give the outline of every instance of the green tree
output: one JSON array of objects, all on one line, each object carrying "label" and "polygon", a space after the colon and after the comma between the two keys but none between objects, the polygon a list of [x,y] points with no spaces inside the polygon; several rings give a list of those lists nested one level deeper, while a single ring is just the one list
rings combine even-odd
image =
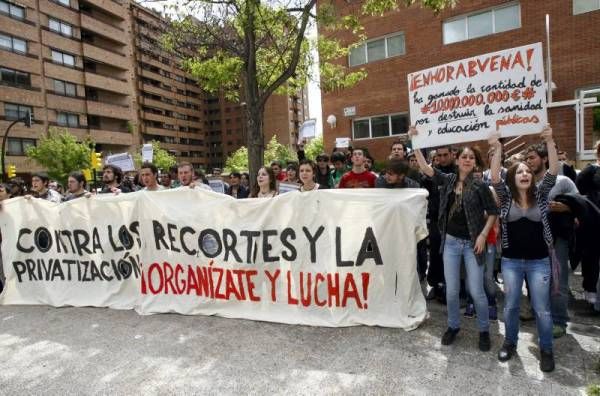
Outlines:
[{"label": "green tree", "polygon": [[[322,0],[316,8],[317,0],[262,1],[258,0],[189,0],[172,4],[166,12],[179,15],[169,32],[162,37],[163,47],[176,52],[182,59],[182,66],[195,77],[202,88],[211,93],[223,93],[228,99],[244,101],[250,174],[254,175],[264,161],[263,113],[267,99],[274,93],[295,92],[306,83],[313,60],[310,55],[310,43],[305,33],[311,24],[319,23],[325,33],[319,35],[318,42],[312,44],[319,49],[321,85],[324,90],[342,89],[353,85],[367,76],[363,69],[349,69],[342,60],[347,56],[352,45],[343,44],[332,32],[344,30],[353,34],[357,42],[363,41],[365,37],[357,15],[340,16],[332,0]],[[456,0],[365,0],[362,4],[360,13],[364,15],[379,15],[398,8],[400,4],[410,5],[416,3],[437,11],[452,3]]]},{"label": "green tree", "polygon": [[50,128],[48,134],[40,139],[37,146],[28,148],[25,154],[30,158],[34,159],[38,164],[47,169],[48,175],[65,186],[70,172],[91,168],[91,156],[93,143],[90,139],[83,142],[78,142],[75,136],[69,133],[66,129]]},{"label": "green tree", "polygon": [[[162,170],[168,170],[172,166],[176,164],[176,157],[160,147],[160,142],[156,141],[151,141],[153,149],[153,158],[152,163],[158,168]],[[134,155],[134,160],[136,167],[140,167],[142,163],[141,147]]]},{"label": "green tree", "polygon": [[304,150],[305,150],[305,154],[307,158],[314,161],[319,154],[324,153],[324,148],[323,137],[319,136],[310,140],[308,144],[306,144]]},{"label": "green tree", "polygon": [[280,161],[284,163],[292,161],[298,161],[297,154],[289,147],[278,142],[277,137],[274,135],[269,142],[266,149],[264,153],[264,160],[263,164],[269,166],[272,161],[276,160]]},{"label": "green tree", "polygon": [[240,172],[248,170],[248,151],[246,147],[242,146],[226,159],[225,172]]}]

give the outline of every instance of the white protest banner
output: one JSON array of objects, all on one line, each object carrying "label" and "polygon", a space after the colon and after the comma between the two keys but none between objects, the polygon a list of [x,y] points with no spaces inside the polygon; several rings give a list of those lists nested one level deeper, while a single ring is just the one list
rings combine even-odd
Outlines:
[{"label": "white protest banner", "polygon": [[153,160],[153,148],[152,144],[144,144],[142,147],[142,162],[152,162]]},{"label": "white protest banner", "polygon": [[408,75],[409,98],[411,121],[416,127],[419,133],[413,139],[413,148],[428,147],[487,139],[490,133],[499,128],[502,137],[539,133],[547,123],[546,99],[542,47],[541,42],[461,60],[414,73]]},{"label": "white protest banner", "polygon": [[142,314],[171,312],[210,315],[287,323],[326,326],[373,325],[414,329],[425,319],[426,307],[416,269],[416,243],[426,235],[426,191],[418,189],[388,190],[322,190],[307,194],[286,194],[270,199],[251,199],[239,200],[209,191],[182,188],[156,192],[140,191],[135,193],[77,199],[63,204],[53,204],[44,200],[16,198],[5,202],[0,217],[5,288],[0,297],[0,304],[36,304],[109,307],[135,310]]},{"label": "white protest banner", "polygon": [[117,154],[107,156],[105,164],[108,165],[113,165],[118,167],[124,172],[135,171],[135,166],[131,154],[127,153],[123,153]]}]

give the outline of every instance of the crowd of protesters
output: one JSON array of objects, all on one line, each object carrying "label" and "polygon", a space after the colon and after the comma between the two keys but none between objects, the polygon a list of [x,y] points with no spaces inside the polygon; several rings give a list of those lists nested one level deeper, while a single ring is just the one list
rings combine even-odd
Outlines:
[{"label": "crowd of protesters", "polygon": [[[568,321],[569,273],[581,264],[585,297],[592,315],[600,314],[599,282],[600,248],[598,233],[600,226],[600,140],[596,145],[597,161],[577,172],[553,141],[551,128],[547,125],[540,134],[541,141],[506,159],[498,134],[492,135],[488,142],[489,149],[485,161],[477,146],[454,147],[446,146],[433,149],[426,155],[419,150],[410,151],[405,140],[393,141],[382,173],[373,172],[374,161],[366,149],[335,149],[331,156],[319,154],[314,161],[305,158],[302,148],[298,153],[299,161],[285,164],[276,161],[259,169],[252,189],[248,173],[231,172],[227,178],[222,177],[220,169],[213,169],[213,176],[223,181],[225,193],[237,199],[275,197],[283,183],[296,186],[301,193],[321,189],[344,188],[423,188],[429,191],[427,218],[429,237],[417,245],[417,268],[421,281],[430,285],[426,298],[447,305],[447,329],[441,337],[442,345],[451,345],[460,331],[461,299],[466,303],[463,317],[476,317],[479,331],[478,347],[483,352],[491,349],[489,323],[498,319],[497,292],[501,272],[504,296],[505,340],[498,353],[499,361],[509,360],[516,352],[520,320],[536,320],[539,340],[541,371],[554,370],[553,339],[565,335]],[[144,163],[136,173],[124,175],[118,167],[107,164],[102,170],[102,187],[96,193],[127,193],[140,190],[156,191],[185,186],[210,190],[208,178],[189,163],[181,163],[162,173],[151,163]],[[44,173],[33,173],[30,190],[19,179],[0,186],[0,200],[18,196],[33,197],[58,202],[91,196],[83,174],[74,172],[69,175],[66,191]],[[521,304],[523,281],[526,286],[527,304]],[[408,132],[410,139],[418,133],[412,126]]]}]

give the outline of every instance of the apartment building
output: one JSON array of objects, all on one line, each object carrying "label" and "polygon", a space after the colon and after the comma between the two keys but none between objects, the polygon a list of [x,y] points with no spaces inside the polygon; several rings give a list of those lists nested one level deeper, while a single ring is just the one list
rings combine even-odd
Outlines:
[{"label": "apartment building", "polygon": [[[130,0],[0,0],[0,134],[4,134],[10,123],[29,112],[33,114],[35,122],[31,129],[19,122],[12,128],[7,143],[7,164],[16,164],[18,173],[27,173],[40,168],[25,156],[26,148],[35,144],[50,127],[66,128],[80,139],[89,138],[96,142],[96,148],[105,154],[136,151],[143,143],[155,140],[176,156],[178,161],[187,161],[208,170],[224,166],[226,158],[246,142],[245,118],[242,105],[205,93],[180,66],[180,59],[160,49],[159,38],[169,23],[161,15]],[[265,129],[268,139],[276,132],[281,143],[293,144],[298,128],[307,113],[307,101],[304,94],[291,97],[277,96],[271,97],[265,116]]]},{"label": "apartment building", "polygon": [[[322,94],[323,120],[332,114],[337,120],[334,126],[323,122],[325,148],[332,151],[336,137],[352,137],[354,147],[366,147],[377,159],[384,159],[388,153],[391,142],[398,138],[404,138],[409,122],[407,74],[445,63],[481,54],[542,41],[546,53],[545,16],[550,15],[550,37],[552,64],[553,105],[549,106],[549,119],[553,127],[558,145],[570,154],[570,158],[590,159],[593,141],[600,139],[600,130],[595,130],[591,104],[581,112],[581,106],[574,103],[576,99],[600,96],[600,68],[597,63],[600,50],[600,0],[555,0],[542,2],[531,0],[461,0],[456,6],[436,15],[429,10],[414,6],[387,13],[382,17],[363,17],[362,21],[368,40],[350,52],[348,57],[338,61],[353,69],[364,68],[369,76],[353,88]],[[351,14],[358,15],[362,2],[338,0],[334,1],[342,15]],[[350,43],[355,41],[346,31],[335,35],[345,42]],[[522,147],[536,137],[526,137],[518,144]]]},{"label": "apartment building", "polygon": [[65,0],[45,1],[23,0],[18,2],[0,0],[0,130],[3,134],[11,122],[29,112],[34,115],[35,123],[30,129],[19,123],[14,126],[7,141],[7,164],[16,164],[18,172],[35,170],[36,166],[23,155],[28,146],[35,145],[40,136],[50,127],[64,127],[81,139],[89,137],[96,141],[100,150],[120,152],[130,149],[139,139],[129,122],[135,118],[134,85],[132,70],[132,50],[130,37],[130,27],[125,6],[115,0]]},{"label": "apartment building", "polygon": [[265,142],[268,143],[275,134],[279,143],[289,146],[296,151],[297,147],[299,130],[304,121],[309,118],[308,105],[308,93],[306,87],[291,95],[282,95],[274,94],[266,101],[264,122]]}]

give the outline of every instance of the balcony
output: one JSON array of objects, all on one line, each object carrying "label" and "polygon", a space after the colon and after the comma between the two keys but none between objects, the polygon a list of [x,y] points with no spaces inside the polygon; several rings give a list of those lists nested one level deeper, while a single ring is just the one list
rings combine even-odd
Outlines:
[{"label": "balcony", "polygon": [[132,134],[98,129],[90,129],[89,132],[92,138],[96,143],[103,144],[117,145],[130,146],[134,144],[134,138]]},{"label": "balcony", "polygon": [[130,120],[133,118],[132,116],[130,107],[126,106],[88,100],[87,102],[88,110],[88,114],[94,115],[113,118],[119,119]]},{"label": "balcony", "polygon": [[120,1],[114,0],[85,0],[86,2],[91,4],[98,8],[115,16],[122,20],[127,13],[127,9],[125,7]]},{"label": "balcony", "polygon": [[101,63],[107,64],[123,70],[130,70],[130,61],[126,56],[97,47],[87,43],[83,43],[83,53],[84,57],[90,58],[97,61]]},{"label": "balcony", "polygon": [[93,32],[110,39],[117,41],[126,45],[127,43],[126,36],[125,32],[121,29],[100,21],[86,14],[82,13],[81,16],[81,22],[82,28],[88,29]]},{"label": "balcony", "polygon": [[79,113],[85,113],[85,101],[81,98],[71,97],[59,95],[51,94],[49,91],[48,98],[48,106],[53,109]]},{"label": "balcony", "polygon": [[125,95],[129,95],[131,90],[128,82],[97,74],[89,72],[84,72],[85,81],[85,85],[106,90],[113,92],[119,93]]}]

